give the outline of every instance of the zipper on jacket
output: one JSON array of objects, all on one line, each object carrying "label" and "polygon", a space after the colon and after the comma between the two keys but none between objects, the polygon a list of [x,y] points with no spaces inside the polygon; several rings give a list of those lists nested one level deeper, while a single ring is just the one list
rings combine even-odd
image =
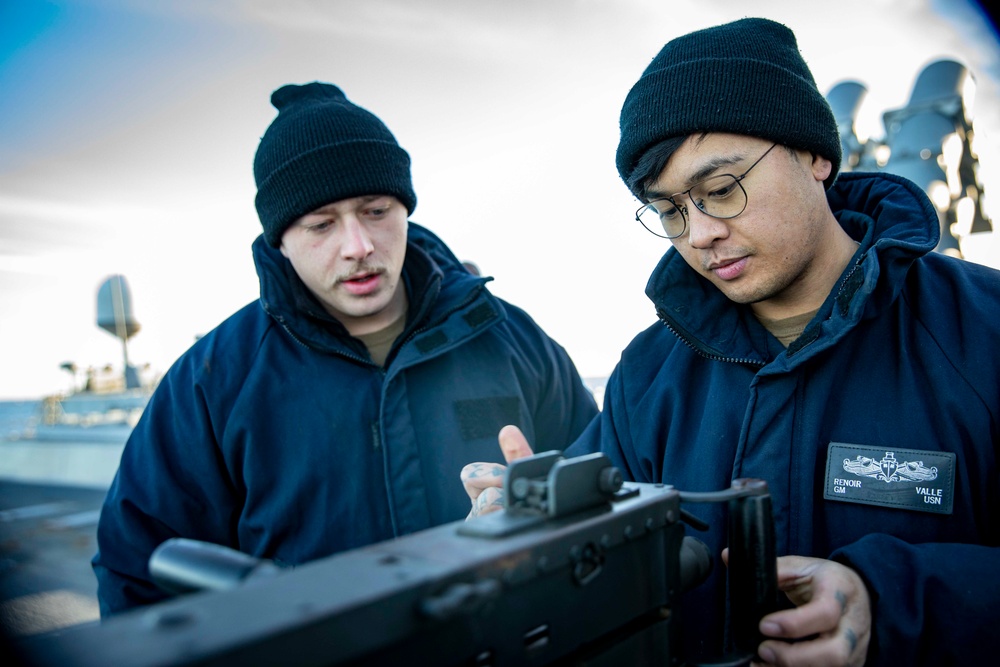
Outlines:
[{"label": "zipper on jacket", "polygon": [[[846,317],[849,311],[850,305],[860,289],[864,279],[863,274],[855,281],[855,277],[862,268],[862,264],[865,253],[861,252],[850,270],[841,281],[833,298],[832,310],[839,310],[841,315]],[[807,327],[801,336],[790,344],[787,349],[787,354],[789,358],[806,349],[819,339],[818,326]],[[810,332],[812,336],[808,339],[804,339],[806,332]]]},{"label": "zipper on jacket", "polygon": [[[850,272],[845,276],[840,285],[837,293],[834,300],[839,303],[840,298],[848,287],[852,285],[854,275],[861,269],[865,253],[862,253],[854,264]],[[854,291],[850,298],[853,300],[854,296],[860,288],[860,285],[854,287]]]},{"label": "zipper on jacket", "polygon": [[334,350],[325,351],[316,349],[297,337],[297,336],[287,324],[282,316],[274,314],[264,305],[264,309],[267,314],[285,330],[292,340],[307,350],[314,352],[323,352],[339,356],[371,366],[378,366],[372,360],[363,358],[348,351]]},{"label": "zipper on jacket", "polygon": [[668,330],[691,349],[701,356],[707,359],[716,361],[738,363],[763,368],[766,364],[758,360],[735,357],[728,357],[712,353],[707,351],[690,340],[671,325],[666,317],[665,313],[660,307],[656,307],[656,312],[659,319]]}]

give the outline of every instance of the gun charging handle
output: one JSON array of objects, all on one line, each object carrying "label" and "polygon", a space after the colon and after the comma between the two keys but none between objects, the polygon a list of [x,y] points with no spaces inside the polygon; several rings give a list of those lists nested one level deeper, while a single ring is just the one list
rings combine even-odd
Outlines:
[{"label": "gun charging handle", "polygon": [[[731,655],[727,662],[705,663],[717,667],[744,666],[750,663],[764,637],[759,631],[759,623],[762,617],[778,609],[776,549],[771,499],[766,481],[757,479],[741,478],[732,481],[730,489],[714,492],[681,492],[681,502],[709,503],[728,502],[728,554],[727,577],[729,596],[729,637],[735,651],[735,659]],[[685,518],[696,528],[703,529],[698,523]]]},{"label": "gun charging handle", "polygon": [[737,479],[732,482],[731,490],[737,492],[729,502],[729,516],[728,537],[729,549],[727,573],[730,598],[731,637],[737,652],[754,655],[764,637],[759,631],[759,623],[762,617],[778,609],[778,595],[775,539],[771,500],[766,482],[758,479]]},{"label": "gun charging handle", "polygon": [[185,538],[171,538],[159,545],[151,555],[148,566],[152,578],[161,590],[176,595],[201,591],[233,589],[254,577],[270,576],[281,571],[280,567],[272,561],[254,557],[224,546]]}]

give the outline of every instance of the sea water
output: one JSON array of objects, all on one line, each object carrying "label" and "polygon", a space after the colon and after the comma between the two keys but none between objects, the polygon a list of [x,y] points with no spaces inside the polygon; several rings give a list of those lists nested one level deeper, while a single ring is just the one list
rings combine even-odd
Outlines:
[{"label": "sea water", "polygon": [[41,414],[42,400],[19,400],[17,401],[0,401],[0,441],[11,440],[18,440],[25,437]]},{"label": "sea water", "polygon": [[120,440],[104,442],[64,441],[45,441],[31,439],[32,429],[40,420],[42,400],[20,401],[0,401],[0,480],[104,489],[109,487],[117,470],[125,440],[124,435]]}]

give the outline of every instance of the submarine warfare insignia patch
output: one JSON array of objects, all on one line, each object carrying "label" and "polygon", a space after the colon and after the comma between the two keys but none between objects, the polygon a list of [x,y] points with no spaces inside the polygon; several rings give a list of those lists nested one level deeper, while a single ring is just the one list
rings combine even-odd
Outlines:
[{"label": "submarine warfare insignia patch", "polygon": [[824,494],[825,499],[944,514],[951,514],[953,509],[955,468],[956,456],[950,452],[878,448],[840,443],[829,443]]}]

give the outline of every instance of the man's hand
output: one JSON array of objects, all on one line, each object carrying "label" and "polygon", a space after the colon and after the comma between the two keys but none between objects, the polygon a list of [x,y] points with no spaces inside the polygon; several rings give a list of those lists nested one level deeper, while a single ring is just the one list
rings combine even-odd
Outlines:
[{"label": "man's hand", "polygon": [[[502,488],[506,466],[494,463],[479,462],[466,465],[461,472],[461,479],[467,493],[472,501],[472,508],[467,519],[486,514],[500,509],[504,507]],[[498,440],[506,462],[510,463],[533,454],[532,448],[519,428],[513,425],[507,425],[499,431]]]},{"label": "man's hand", "polygon": [[[762,642],[757,653],[766,664],[787,667],[798,665],[848,667],[860,667],[864,665],[871,636],[870,598],[864,582],[854,570],[835,561],[797,556],[785,556],[777,559],[778,586],[797,608],[768,614],[760,622],[760,630],[765,636],[776,638]],[[805,640],[794,643],[779,640]]]}]

